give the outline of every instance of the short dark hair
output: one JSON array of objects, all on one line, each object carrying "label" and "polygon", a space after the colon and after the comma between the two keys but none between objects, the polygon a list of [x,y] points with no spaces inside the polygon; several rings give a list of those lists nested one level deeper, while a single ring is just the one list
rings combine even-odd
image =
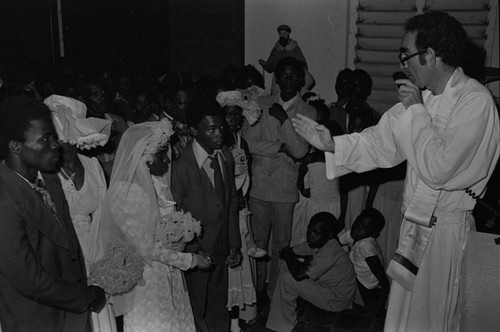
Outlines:
[{"label": "short dark hair", "polygon": [[385,219],[381,212],[374,208],[367,208],[360,213],[359,218],[367,219],[371,220],[371,233],[374,234],[378,235],[382,230],[385,226]]},{"label": "short dark hair", "polygon": [[286,67],[290,67],[292,70],[298,74],[300,80],[304,81],[305,79],[305,70],[303,64],[303,63],[292,57],[286,57],[277,62],[274,72],[276,76],[278,76],[284,71]]},{"label": "short dark hair", "polygon": [[353,70],[352,70],[349,68],[343,68],[338,74],[336,78],[336,84],[340,83],[342,79],[350,79],[352,76]]},{"label": "short dark hair", "polygon": [[215,101],[195,102],[190,105],[187,110],[187,121],[189,125],[197,129],[199,125],[205,116],[213,116],[220,117],[224,123],[224,113],[220,105]]},{"label": "short dark hair", "polygon": [[238,78],[238,88],[242,88],[242,89],[246,88],[246,82],[249,78],[252,79],[257,86],[263,89],[265,88],[264,79],[262,75],[254,66],[249,64],[241,68],[240,74]]},{"label": "short dark hair", "polygon": [[22,97],[7,97],[0,105],[0,157],[4,158],[8,155],[9,149],[8,145],[11,140],[19,142],[26,142],[25,132],[31,127],[31,121],[45,119],[51,122],[51,113],[47,106],[41,102],[32,98]]},{"label": "short dark hair", "polygon": [[340,224],[337,218],[332,214],[328,212],[319,212],[312,216],[309,222],[309,224],[316,223],[320,223],[322,226],[322,230],[323,230],[329,234],[333,234],[335,236],[339,233],[341,229]]},{"label": "short dark hair", "polygon": [[467,41],[467,35],[461,24],[453,17],[446,13],[437,11],[431,11],[413,17],[408,20],[405,27],[406,32],[417,31],[415,43],[418,50],[425,50],[430,47],[435,51],[436,56],[440,57],[442,61],[450,66],[455,67],[461,66],[464,58]]}]

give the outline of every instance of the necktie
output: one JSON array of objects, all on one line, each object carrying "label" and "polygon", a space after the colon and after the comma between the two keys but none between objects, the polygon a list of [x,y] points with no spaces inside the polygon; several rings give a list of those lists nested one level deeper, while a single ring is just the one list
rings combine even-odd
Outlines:
[{"label": "necktie", "polygon": [[218,156],[218,153],[215,153],[214,157],[210,156],[209,157],[211,161],[210,166],[214,171],[214,186],[217,194],[219,198],[223,201],[225,200],[225,194],[224,183]]},{"label": "necktie", "polygon": [[41,179],[37,179],[35,183],[33,186],[34,190],[40,195],[44,202],[46,206],[50,209],[58,223],[61,228],[62,228],[62,224],[61,224],[57,215],[57,213],[56,208],[44,183]]}]

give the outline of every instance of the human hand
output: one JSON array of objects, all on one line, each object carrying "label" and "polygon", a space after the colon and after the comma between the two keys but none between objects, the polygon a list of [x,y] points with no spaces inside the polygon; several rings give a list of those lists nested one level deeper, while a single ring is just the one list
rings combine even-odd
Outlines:
[{"label": "human hand", "polygon": [[106,303],[106,298],[104,290],[100,287],[94,285],[90,285],[92,286],[89,286],[89,289],[94,292],[94,299],[90,305],[89,306],[89,310],[93,312],[98,313],[103,309]]},{"label": "human hand", "polygon": [[283,105],[277,104],[279,103],[275,103],[270,107],[269,111],[270,115],[274,117],[279,120],[282,125],[288,118],[288,116],[282,106]]},{"label": "human hand", "polygon": [[409,79],[399,79],[394,81],[398,87],[398,98],[403,104],[406,109],[415,104],[423,104],[421,92],[418,86]]},{"label": "human hand", "polygon": [[240,265],[243,259],[240,248],[236,248],[238,249],[230,249],[230,254],[226,259],[226,265],[227,263],[229,267],[232,268],[236,267]]},{"label": "human hand", "polygon": [[195,266],[199,268],[201,270],[207,270],[211,267],[212,263],[212,262],[209,257],[206,257],[202,255],[198,254],[193,254],[196,260],[196,262]]},{"label": "human hand", "polygon": [[324,151],[334,152],[335,144],[329,130],[324,126],[319,124],[313,120],[301,114],[297,114],[297,116],[291,120],[294,128],[297,133],[313,146],[318,149]]}]

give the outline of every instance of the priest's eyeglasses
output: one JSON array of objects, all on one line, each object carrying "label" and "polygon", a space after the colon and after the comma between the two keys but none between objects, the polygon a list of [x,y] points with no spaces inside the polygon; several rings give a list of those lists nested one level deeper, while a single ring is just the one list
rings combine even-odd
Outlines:
[{"label": "priest's eyeglasses", "polygon": [[418,55],[424,54],[428,51],[424,50],[423,51],[419,51],[409,55],[405,55],[404,53],[399,53],[398,57],[401,65],[402,67],[406,68],[407,66],[406,62],[410,59]]}]

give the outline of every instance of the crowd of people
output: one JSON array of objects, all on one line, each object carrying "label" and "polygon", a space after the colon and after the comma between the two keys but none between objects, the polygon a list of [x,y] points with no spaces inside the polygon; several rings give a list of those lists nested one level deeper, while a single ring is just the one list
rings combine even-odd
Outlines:
[{"label": "crowd of people", "polygon": [[[251,322],[270,301],[266,327],[279,332],[292,331],[297,321],[297,299],[302,299],[326,311],[339,312],[372,301],[375,296],[389,296],[386,331],[453,331],[458,328],[460,271],[467,233],[475,228],[472,212],[476,201],[465,190],[483,196],[500,152],[498,111],[487,89],[462,71],[461,48],[467,39],[462,26],[448,14],[433,11],[409,19],[401,44],[399,60],[407,78],[396,80],[400,102],[389,110],[374,110],[368,103],[373,81],[364,70],[346,68],[339,72],[335,85],[338,101],[329,105],[313,92],[314,82],[298,43],[290,39],[291,28],[285,24],[277,27],[280,38],[267,61],[258,61],[274,78],[271,93],[266,92],[262,75],[254,66],[227,66],[220,76],[190,77],[184,72],[161,72],[129,67],[84,70],[63,63],[19,86],[4,81],[0,86],[0,159],[0,322],[2,331],[157,331],[240,332],[239,320]],[[105,285],[91,284],[92,268],[102,261],[115,241],[126,244],[144,262],[139,279],[124,292],[105,294]],[[187,227],[199,221],[200,229]]]}]

